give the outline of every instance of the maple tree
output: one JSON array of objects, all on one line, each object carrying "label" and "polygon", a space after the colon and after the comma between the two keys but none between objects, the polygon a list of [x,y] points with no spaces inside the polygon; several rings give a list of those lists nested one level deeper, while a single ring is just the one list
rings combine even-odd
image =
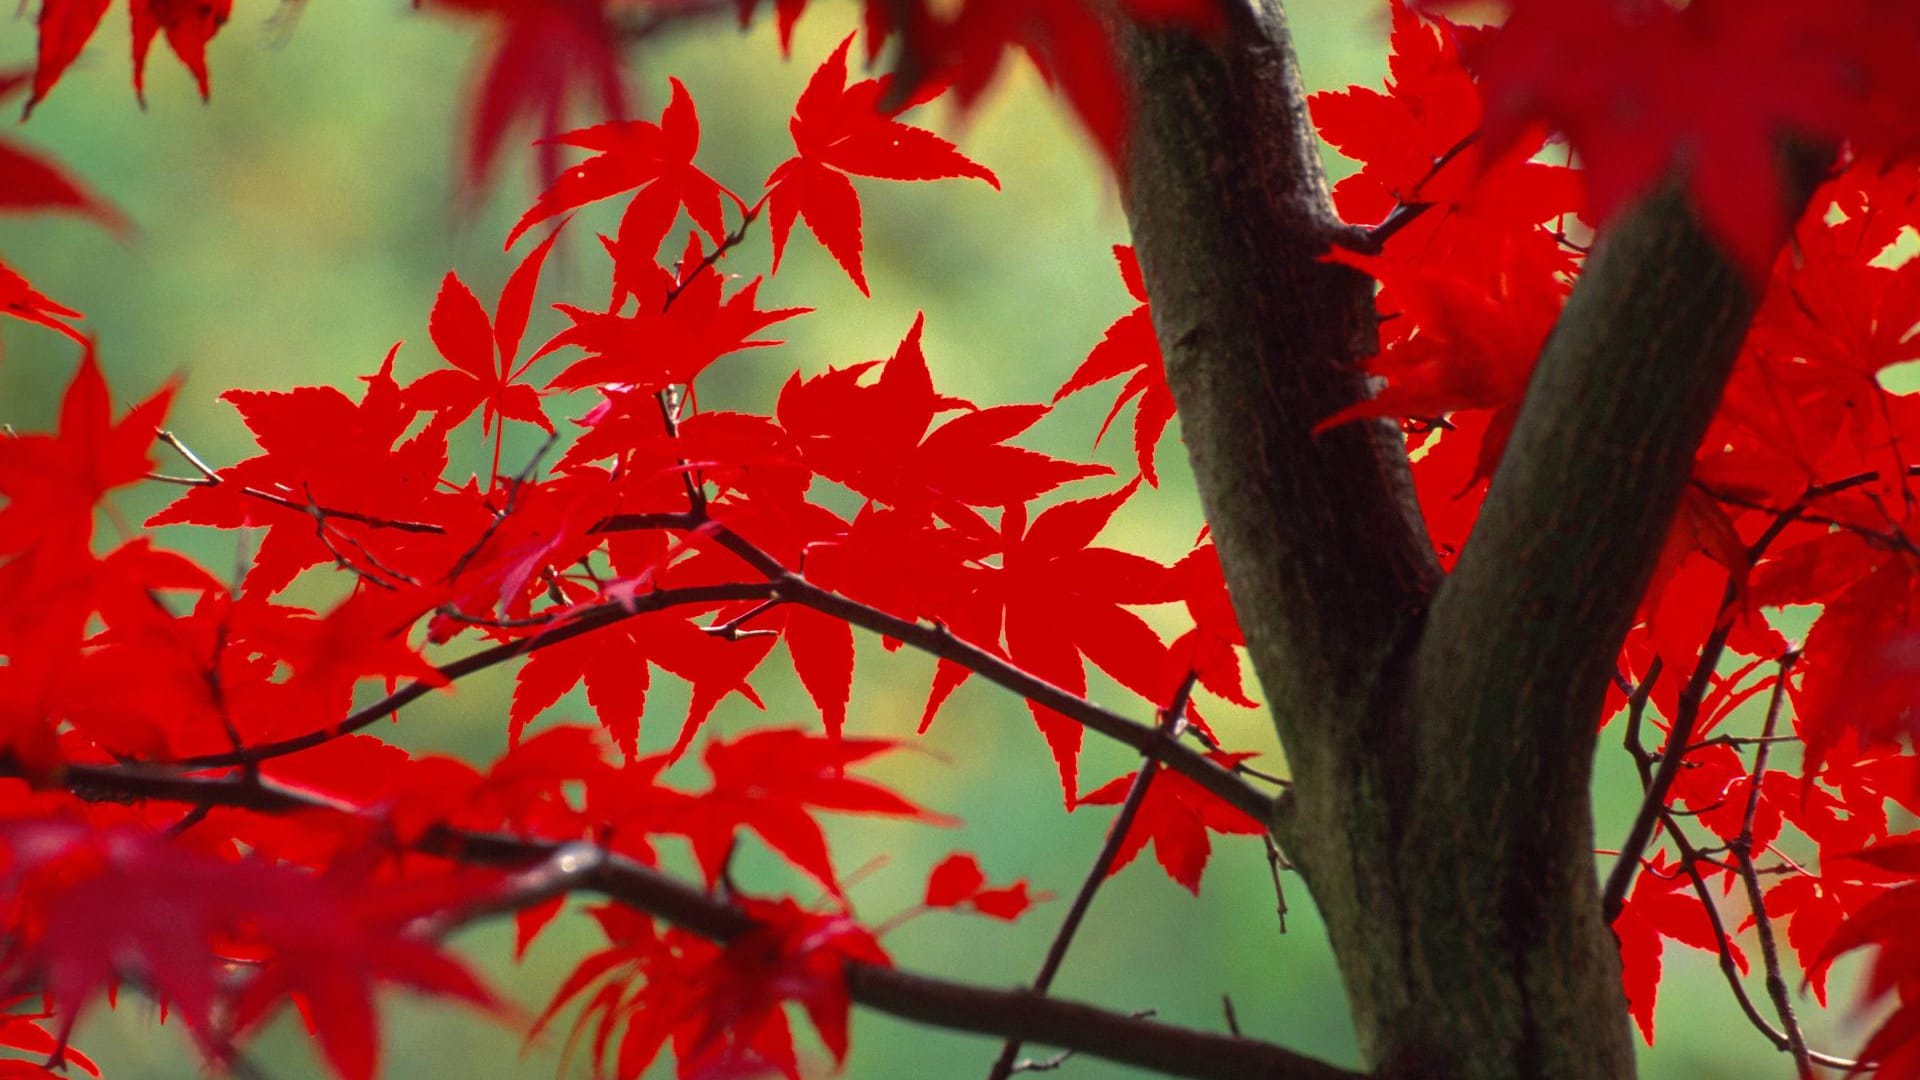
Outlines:
[{"label": "maple tree", "polygon": [[[1892,369],[1920,358],[1919,10],[1899,1],[1511,0],[1496,26],[1457,23],[1453,4],[1392,2],[1388,85],[1306,96],[1280,10],[1212,0],[881,2],[815,66],[788,125],[794,152],[744,195],[704,169],[695,98],[675,79],[656,120],[630,117],[617,66],[626,45],[709,7],[588,0],[447,0],[427,7],[493,23],[457,182],[478,187],[530,117],[545,189],[504,238],[519,263],[491,306],[449,270],[426,317],[430,370],[407,380],[395,345],[350,394],[330,387],[226,391],[260,453],[213,464],[164,427],[175,386],[117,407],[83,316],[0,263],[0,308],[78,355],[53,430],[0,438],[0,912],[9,1076],[98,1070],[69,1040],[85,1011],[124,988],[154,997],[214,1063],[290,1003],[342,1080],[374,1076],[381,1055],[373,992],[387,984],[517,1018],[442,940],[466,922],[511,916],[523,951],[578,894],[603,934],[528,1026],[559,1031],[596,1075],[638,1077],[667,1052],[678,1077],[802,1074],[801,1038],[849,1061],[853,1005],[1003,1040],[989,1077],[1067,1062],[1022,1060],[1028,1042],[1187,1077],[1363,1076],[1274,1043],[1052,998],[1050,989],[1103,882],[1150,849],[1167,877],[1197,895],[1214,843],[1255,843],[1308,886],[1341,967],[1367,1076],[1631,1076],[1635,1033],[1651,1043],[1665,951],[1674,943],[1715,954],[1741,1011],[1796,1071],[1920,1073],[1920,788],[1920,566],[1914,400]],[[1114,392],[1096,442],[1132,404],[1131,475],[1019,445],[1054,403],[976,403],[938,390],[917,318],[889,357],[789,375],[769,412],[736,409],[704,373],[764,353],[804,307],[761,307],[760,287],[795,244],[816,242],[866,295],[862,183],[1000,180],[910,112],[944,94],[971,106],[1017,47],[1043,69],[1106,158],[1129,212],[1112,328],[1062,367],[1055,399]],[[948,819],[863,770],[912,744],[975,676],[1024,698],[1071,812],[1118,808],[1078,887],[1045,866],[1006,876],[961,849],[928,866],[920,904],[873,920],[821,818]],[[1058,917],[1031,985],[993,990],[895,968],[885,936],[908,919]],[[490,669],[513,672],[504,755],[483,764],[401,750],[376,732],[421,699]],[[1190,553],[1166,563],[1101,542],[1121,506],[1161,494],[1163,436],[1177,413],[1205,511]],[[116,492],[139,483],[182,489],[147,525],[250,531],[259,538],[243,580],[226,582],[150,534],[98,535]],[[848,731],[860,631],[934,660],[919,711]],[[0,210],[69,212],[121,231],[127,220],[54,161],[0,141]],[[208,49],[231,5],[130,0],[135,94],[159,37],[209,93]],[[1796,980],[1824,1006],[1834,961],[1862,949],[1879,1021],[1858,1051],[1807,1045]],[[41,0],[35,68],[0,77],[0,94],[46,100],[109,10],[104,0]],[[614,200],[605,298],[557,298],[541,274],[581,208]],[[711,738],[705,726],[780,650],[819,716]],[[1256,676],[1287,752],[1284,770],[1223,742],[1193,705],[1196,691],[1249,708]],[[1595,834],[1588,782],[1617,735],[1642,790],[1618,840]],[[1087,731],[1141,756],[1130,776],[1082,782]],[[787,893],[741,871],[741,846],[763,848],[814,891]],[[483,476],[449,464],[476,415],[492,459]],[[659,717],[654,668],[688,685],[685,715]],[[502,460],[509,423],[546,436],[530,461]],[[548,713],[579,685],[597,724],[552,723]],[[741,267],[740,244],[757,227],[772,241],[767,267]],[[1329,191],[1321,139],[1360,165]],[[538,345],[526,333],[541,302],[568,324]],[[584,87],[603,115],[576,129],[564,109]],[[291,604],[294,583],[330,582],[329,603]],[[807,5],[776,0],[782,48]],[[1140,609],[1179,610],[1181,632],[1163,635]],[[1797,643],[1775,615],[1818,607]],[[1093,700],[1089,663],[1127,699]],[[672,748],[643,754],[641,733],[666,725]],[[858,37],[885,74],[853,74]]]}]

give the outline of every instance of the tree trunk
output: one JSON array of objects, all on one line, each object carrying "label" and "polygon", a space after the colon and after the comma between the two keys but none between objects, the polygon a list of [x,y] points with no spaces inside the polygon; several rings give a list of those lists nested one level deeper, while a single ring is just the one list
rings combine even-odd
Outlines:
[{"label": "tree trunk", "polygon": [[1608,227],[1546,348],[1477,527],[1452,576],[1442,576],[1421,523],[1401,433],[1383,420],[1312,434],[1314,423],[1368,393],[1354,365],[1377,348],[1371,281],[1319,257],[1353,230],[1333,214],[1284,17],[1277,3],[1233,0],[1219,38],[1135,31],[1127,45],[1140,108],[1125,186],[1133,235],[1206,514],[1295,782],[1276,810],[1276,834],[1300,870],[1329,928],[1366,1063],[1386,1076],[1627,1078],[1635,1066],[1615,941],[1601,918],[1588,791],[1596,728],[1608,678],[1752,313],[1752,295],[1671,192],[1647,201]]}]

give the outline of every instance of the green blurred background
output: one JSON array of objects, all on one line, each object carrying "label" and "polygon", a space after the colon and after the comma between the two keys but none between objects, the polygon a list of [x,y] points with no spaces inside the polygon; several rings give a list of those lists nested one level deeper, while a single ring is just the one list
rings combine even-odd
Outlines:
[{"label": "green blurred background", "polygon": [[[453,163],[481,35],[473,24],[414,11],[402,0],[333,0],[295,8],[245,0],[209,52],[215,98],[204,108],[164,45],[151,57],[146,114],[132,101],[122,7],[31,121],[6,134],[51,152],[139,225],[128,243],[72,219],[0,220],[0,254],[52,297],[83,310],[121,401],[183,376],[170,425],[216,465],[246,457],[252,444],[218,391],[325,383],[349,388],[400,339],[403,379],[432,368],[425,320],[442,274],[456,268],[489,307],[513,262],[499,242],[536,189],[528,156],[510,156],[489,196],[469,214],[458,208]],[[768,410],[786,374],[887,355],[920,310],[927,313],[926,348],[940,389],[985,403],[1046,400],[1129,303],[1107,250],[1127,236],[1112,182],[1095,154],[1021,63],[968,118],[936,105],[919,115],[1001,176],[1003,192],[976,182],[862,183],[870,300],[799,229],[762,305],[806,304],[819,310],[779,327],[789,344],[724,359],[702,381],[706,406]],[[1020,702],[988,686],[969,684],[918,746],[871,770],[927,806],[965,819],[957,831],[843,819],[831,825],[843,874],[885,857],[850,893],[862,916],[875,923],[916,902],[928,868],[951,849],[975,850],[995,881],[1021,876],[1061,896],[1016,926],[951,916],[911,921],[885,941],[903,966],[1003,986],[1028,980],[1111,816],[1107,807],[1063,814],[1053,767]],[[1348,1064],[1355,1056],[1336,972],[1302,885],[1288,878],[1289,929],[1279,934],[1264,854],[1254,841],[1221,842],[1197,900],[1149,865],[1133,865],[1102,893],[1057,986],[1058,993],[1218,1031],[1227,994],[1245,1031]],[[789,150],[785,118],[811,70],[856,23],[852,5],[816,0],[783,61],[765,20],[745,34],[718,20],[650,40],[627,68],[639,116],[657,116],[669,73],[686,82],[701,110],[703,166],[748,198]],[[1648,1076],[1787,1075],[1792,1066],[1744,1023],[1709,955],[1669,944],[1656,1047],[1642,1055]],[[387,996],[386,1076],[548,1077],[561,1065],[557,1038],[523,1049],[514,1025],[425,1005]],[[1313,86],[1378,85],[1385,71],[1383,5],[1347,0],[1288,5]],[[984,1075],[994,1044],[860,1013],[845,1074],[857,1080]],[[492,673],[422,703],[386,734],[412,748],[489,761],[503,749],[507,673]],[[150,1005],[133,998],[89,1018],[77,1042],[119,1079],[191,1077],[202,1071],[178,1026],[158,1027]],[[464,930],[458,941],[507,997],[534,1012],[597,935],[577,912],[561,920],[516,966],[505,924]],[[74,364],[74,347],[49,332],[0,319],[0,421],[43,427]],[[1187,551],[1202,522],[1172,434],[1162,448],[1164,487],[1133,499],[1106,537],[1109,543],[1170,560]],[[850,732],[907,736],[924,700],[931,664],[863,642]],[[550,267],[541,299],[598,303],[605,263],[586,228],[612,229],[618,202],[586,213]],[[721,707],[712,730],[730,734],[761,723],[818,723],[779,655],[758,677],[768,715],[735,698]],[[1096,390],[1069,401],[1025,441],[1061,455],[1085,456],[1112,391]],[[1596,800],[1602,838],[1622,833],[1638,794],[1624,755],[1603,751]],[[268,1077],[319,1074],[295,1020],[283,1017],[250,1051]],[[1204,699],[1201,706],[1231,746],[1278,752],[1265,716]],[[685,693],[658,678],[643,738],[650,748],[672,741]],[[218,569],[234,565],[233,536],[176,530],[166,538]],[[31,12],[0,25],[0,69],[31,62]],[[1134,767],[1127,757],[1091,739],[1081,767],[1087,789]],[[748,886],[815,893],[766,858],[749,856],[741,875]],[[1819,1045],[1844,1053],[1860,1029],[1814,1011],[1808,1028]],[[456,434],[456,474],[485,469],[486,449],[474,422]],[[735,273],[759,273],[770,255],[762,229],[728,262]],[[1096,459],[1132,473],[1125,417]],[[172,493],[123,493],[116,508],[136,523]],[[1060,1076],[1140,1076],[1094,1060],[1075,1060]],[[591,719],[577,691],[547,721]],[[1145,713],[1095,672],[1095,697]],[[820,1074],[831,1064],[808,1034],[802,1052]],[[1179,610],[1149,613],[1169,633],[1184,629]],[[505,460],[522,461],[533,445],[521,431]],[[556,418],[585,410],[585,400],[549,403]],[[549,311],[529,340],[559,326]]]}]

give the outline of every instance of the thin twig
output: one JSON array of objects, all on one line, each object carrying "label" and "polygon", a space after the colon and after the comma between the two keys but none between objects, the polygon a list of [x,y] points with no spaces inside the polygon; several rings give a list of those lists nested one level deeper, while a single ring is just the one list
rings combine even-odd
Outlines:
[{"label": "thin twig", "polygon": [[1813,1064],[1782,971],[1771,920],[1766,908],[1763,892],[1752,858],[1753,835],[1771,740],[1779,719],[1791,669],[1800,656],[1796,648],[1781,657],[1749,783],[1746,805],[1740,832],[1728,845],[1735,858],[1755,922],[1765,970],[1765,984],[1779,1017],[1801,1080],[1813,1080]]},{"label": "thin twig", "polygon": [[[1096,894],[1110,874],[1161,765],[1160,761],[1150,758],[1143,762],[1128,790],[1106,838],[1051,943],[1032,986],[1034,995],[1046,995]],[[1198,676],[1196,671],[1189,671],[1177,689],[1172,701],[1162,715],[1158,730],[1169,743],[1176,740],[1186,723],[1186,714]],[[1006,1080],[1014,1070],[1022,1043],[1018,1038],[1011,1038],[1003,1045],[1000,1055],[989,1071],[989,1080]]]},{"label": "thin twig", "polygon": [[[228,486],[230,482],[224,479],[172,432],[161,429],[156,437],[179,453],[202,477],[197,479],[149,473],[147,479],[184,486],[199,487]],[[353,521],[373,527],[428,534],[439,534],[445,532],[441,526],[426,523],[394,520],[325,506],[320,509],[329,517]],[[309,505],[291,497],[240,485],[240,493],[303,514],[308,514],[312,511]]]},{"label": "thin twig", "polygon": [[[905,1019],[957,1031],[1021,1038],[1124,1064],[1198,1080],[1236,1080],[1253,1075],[1284,1080],[1362,1080],[1360,1075],[1277,1045],[1177,1027],[1017,990],[988,989],[852,962],[845,969],[850,998],[864,1006]],[[521,868],[546,864],[548,872],[519,880],[525,891],[509,889],[480,904],[460,909],[468,920],[506,913],[550,899],[559,892],[593,892],[716,941],[733,941],[756,926],[742,910],[629,858],[580,845],[438,826],[424,830],[411,847],[469,865]],[[263,779],[254,784],[229,777],[184,776],[169,769],[75,764],[62,775],[66,787],[81,798],[121,801],[130,798],[233,807],[267,813],[366,813],[359,807]],[[23,776],[17,763],[0,759],[0,775]],[[448,918],[434,928],[450,930],[457,919]]]},{"label": "thin twig", "polygon": [[1269,832],[1263,834],[1267,858],[1276,900],[1276,913],[1279,932],[1284,935],[1287,931],[1287,919],[1289,907],[1283,891],[1282,871],[1294,869],[1285,858],[1275,837]]},{"label": "thin twig", "polygon": [[774,635],[778,631],[744,631],[743,627],[745,623],[779,606],[780,601],[775,598],[764,601],[745,612],[728,620],[723,623],[703,628],[707,633],[729,640],[735,640],[759,634]]},{"label": "thin twig", "polygon": [[[1664,812],[1666,799],[1692,737],[1695,722],[1737,615],[1736,606],[1740,601],[1742,575],[1730,572],[1715,624],[1680,697],[1667,739],[1667,747],[1681,750],[1663,754],[1653,775],[1646,780],[1643,801],[1603,889],[1602,916],[1609,925],[1617,916],[1641,860]],[[1795,506],[1780,513],[1746,550],[1745,566],[1754,567],[1777,537],[1803,513],[1818,489],[1810,488]]]},{"label": "thin twig", "polygon": [[684,271],[684,276],[677,274],[675,282],[666,292],[662,307],[663,312],[703,273],[710,269],[730,250],[744,241],[750,227],[766,205],[767,198],[764,194],[752,207],[743,207],[743,220],[733,231],[725,235],[713,249],[704,255],[690,270]]},{"label": "thin twig", "polygon": [[[677,386],[668,386],[657,392],[656,399],[665,431],[669,439],[677,440],[679,436],[680,410],[685,400]],[[687,498],[690,513],[699,516],[705,516],[709,507],[704,482],[696,478],[686,458],[680,457],[677,462]]]},{"label": "thin twig", "polygon": [[[590,533],[662,528],[705,534],[767,578],[767,582],[656,591],[629,605],[605,603],[574,619],[530,637],[484,649],[439,670],[448,681],[637,614],[677,603],[699,602],[703,590],[713,590],[714,601],[774,599],[801,604],[960,665],[1002,687],[1167,765],[1247,815],[1265,823],[1272,816],[1273,798],[1202,754],[1160,736],[1157,730],[1099,706],[951,633],[944,625],[929,626],[903,619],[810,583],[767,552],[711,518],[703,509],[683,513],[613,514],[590,527]],[[414,682],[325,729],[231,753],[203,755],[173,764],[196,768],[245,764],[304,750],[368,726],[429,691],[435,683]],[[442,532],[439,526],[391,522],[321,507],[328,516],[414,531]],[[302,512],[312,513],[307,506],[268,496]]]},{"label": "thin twig", "polygon": [[1690,754],[1697,750],[1715,746],[1722,746],[1738,750],[1745,747],[1774,745],[1801,741],[1800,735],[1743,736],[1720,735],[1698,741],[1687,747],[1686,752]]},{"label": "thin twig", "polygon": [[216,470],[211,467],[170,430],[158,429],[155,434],[157,440],[164,443],[174,450],[210,484],[218,484],[222,482]]},{"label": "thin twig", "polygon": [[1623,745],[1635,762],[1644,790],[1651,786],[1655,757],[1646,750],[1641,735],[1644,716],[1652,691],[1663,670],[1663,659],[1656,655],[1640,683],[1628,687],[1627,718],[1623,735]]},{"label": "thin twig", "polygon": [[[1790,1043],[1787,1035],[1777,1029],[1762,1015],[1745,988],[1738,965],[1734,959],[1732,943],[1709,886],[1696,866],[1703,860],[1685,835],[1679,823],[1669,818],[1666,823],[1679,851],[1682,871],[1687,874],[1697,897],[1702,904],[1714,937],[1720,967],[1739,1006],[1751,1024],[1779,1050],[1789,1050]],[[1856,1061],[1809,1050],[1806,1055],[1813,1062],[1827,1067],[1854,1071],[1860,1066]]]},{"label": "thin twig", "polygon": [[609,601],[598,604],[569,621],[532,636],[486,648],[437,668],[438,680],[415,680],[326,728],[232,752],[189,757],[168,763],[176,768],[199,769],[256,763],[302,751],[368,727],[437,687],[498,664],[634,616],[677,606],[765,599],[772,590],[766,583],[738,583],[659,590],[637,596],[631,602]]},{"label": "thin twig", "polygon": [[1391,238],[1433,207],[1435,203],[1420,198],[1421,189],[1444,168],[1479,139],[1481,132],[1476,128],[1433,160],[1428,170],[1407,192],[1400,194],[1397,203],[1380,222],[1370,227],[1357,227],[1336,237],[1343,245],[1365,254],[1378,254]]}]

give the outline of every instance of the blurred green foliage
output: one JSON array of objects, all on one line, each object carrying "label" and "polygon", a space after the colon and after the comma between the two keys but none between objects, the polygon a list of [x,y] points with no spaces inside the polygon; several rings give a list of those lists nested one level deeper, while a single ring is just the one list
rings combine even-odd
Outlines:
[{"label": "blurred green foliage", "polygon": [[[489,305],[515,261],[498,243],[536,189],[529,156],[514,156],[479,206],[461,206],[452,175],[478,35],[474,26],[416,11],[401,0],[338,0],[279,8],[245,0],[211,53],[214,101],[202,108],[172,57],[155,52],[145,115],[128,87],[126,31],[119,11],[30,123],[8,133],[51,152],[140,226],[128,244],[72,219],[0,221],[0,252],[50,296],[84,310],[119,398],[135,399],[171,376],[185,380],[170,424],[210,462],[234,462],[252,445],[219,390],[325,383],[349,387],[400,340],[403,379],[432,369],[425,319],[442,275],[455,267]],[[1129,303],[1107,250],[1127,237],[1112,178],[1024,63],[968,118],[936,105],[919,114],[1000,175],[1003,185],[862,183],[871,299],[863,299],[808,235],[798,231],[762,305],[805,304],[817,312],[781,326],[788,345],[723,359],[702,382],[705,406],[767,410],[788,373],[887,356],[920,310],[927,314],[926,348],[940,389],[984,403],[1046,400]],[[956,831],[849,819],[832,827],[842,872],[863,870],[851,898],[872,923],[916,903],[928,868],[951,849],[976,850],[995,881],[1023,876],[1062,896],[1015,926],[947,916],[906,923],[885,941],[902,965],[989,985],[1026,981],[1104,832],[1109,809],[1063,814],[1054,769],[1021,703],[990,687],[968,685],[927,736],[872,771],[930,808],[965,819]],[[1147,865],[1130,867],[1100,895],[1056,992],[1216,1030],[1228,995],[1246,1032],[1348,1063],[1355,1055],[1336,970],[1303,887],[1289,877],[1287,934],[1279,934],[1265,858],[1257,842],[1220,844],[1197,901]],[[817,2],[783,61],[766,22],[743,34],[721,20],[654,38],[633,55],[629,74],[642,116],[659,109],[669,72],[685,80],[701,110],[703,166],[749,198],[787,152],[786,115],[812,68],[855,23],[852,6]],[[1648,1076],[1744,1076],[1788,1067],[1740,1018],[1709,956],[1669,946],[1657,1048],[1643,1056]],[[386,1076],[545,1077],[561,1066],[557,1037],[522,1051],[516,1024],[429,1008],[389,998]],[[1321,0],[1289,5],[1307,72],[1316,86],[1377,85],[1384,73],[1384,12],[1375,4]],[[384,734],[414,749],[488,761],[503,748],[508,672],[494,672],[421,703]],[[862,1013],[846,1075],[857,1080],[983,1075],[992,1045]],[[180,1031],[155,1027],[152,1007],[134,997],[93,1015],[78,1040],[118,1080],[190,1077],[201,1071]],[[596,936],[584,917],[564,918],[516,965],[505,924],[466,930],[460,940],[504,994],[531,1015]],[[0,325],[0,419],[26,428],[47,421],[75,360],[66,340],[8,320]],[[1162,448],[1164,488],[1139,495],[1117,520],[1107,542],[1170,560],[1189,550],[1202,521],[1173,433]],[[930,663],[863,643],[850,731],[908,737],[925,695]],[[604,258],[590,234],[616,221],[612,206],[585,211],[550,267],[542,299],[597,303],[605,288]],[[778,657],[759,678],[769,715],[735,698],[716,715],[713,731],[818,720]],[[1086,456],[1110,396],[1097,390],[1068,401],[1026,441],[1061,455]],[[289,1018],[253,1045],[251,1062],[269,1077],[316,1075],[320,1069]],[[1602,837],[1621,832],[1638,795],[1625,755],[1602,753],[1597,801]],[[1265,717],[1202,698],[1201,707],[1231,745],[1278,754]],[[643,740],[662,747],[678,729],[685,694],[657,679]],[[241,556],[232,536],[176,530],[166,538],[222,573]],[[25,14],[0,27],[0,67],[30,62],[33,24]],[[1094,740],[1081,767],[1088,789],[1134,764]],[[747,857],[740,877],[751,887],[809,889],[766,858]],[[763,229],[727,261],[733,273],[760,273],[770,256]],[[476,422],[456,435],[456,472],[486,468]],[[119,517],[136,523],[172,495],[167,489],[121,495]],[[1127,418],[1095,457],[1131,475]],[[1816,1016],[1815,1038],[1842,1050],[1858,1035]],[[1061,1076],[1136,1076],[1096,1061],[1074,1061]],[[557,721],[591,719],[577,691],[552,712]],[[1096,674],[1095,696],[1147,715]],[[505,460],[522,461],[535,444],[520,431]],[[556,417],[583,412],[585,400],[552,403]],[[1175,633],[1183,614],[1152,613]]]}]

